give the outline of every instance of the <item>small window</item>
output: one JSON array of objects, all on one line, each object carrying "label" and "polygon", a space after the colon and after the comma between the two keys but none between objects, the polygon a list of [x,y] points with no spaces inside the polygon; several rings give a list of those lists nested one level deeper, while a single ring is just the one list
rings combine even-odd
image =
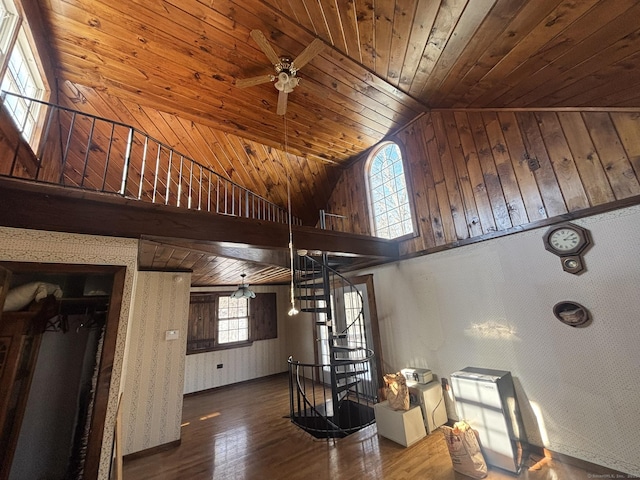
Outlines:
[{"label": "small window", "polygon": [[[21,29],[16,43],[11,51],[7,67],[1,86],[2,90],[30,98],[43,100],[45,89],[41,75],[38,69],[34,55],[23,29]],[[4,101],[5,105],[23,136],[32,146],[35,150],[35,142],[37,131],[38,118],[41,108],[41,104],[33,102],[11,95],[7,95]]]},{"label": "small window", "polygon": [[397,144],[392,142],[386,142],[372,152],[368,162],[367,174],[369,198],[374,235],[382,238],[393,239],[414,233],[414,227],[405,175],[401,150]]},{"label": "small window", "polygon": [[220,349],[250,346],[252,342],[277,338],[277,306],[275,293],[257,293],[255,298],[251,299],[243,298],[234,299],[229,297],[231,292],[212,292],[208,293],[195,293],[191,294],[188,332],[187,339],[187,354],[200,353]]},{"label": "small window", "polygon": [[15,38],[15,34],[20,24],[20,18],[17,13],[15,6],[11,0],[0,0],[0,72],[4,72],[8,58],[8,54],[12,49]]},{"label": "small window", "polygon": [[249,303],[248,298],[242,298],[220,297],[218,308],[218,323],[217,327],[218,335],[218,344],[224,344],[249,341]]}]

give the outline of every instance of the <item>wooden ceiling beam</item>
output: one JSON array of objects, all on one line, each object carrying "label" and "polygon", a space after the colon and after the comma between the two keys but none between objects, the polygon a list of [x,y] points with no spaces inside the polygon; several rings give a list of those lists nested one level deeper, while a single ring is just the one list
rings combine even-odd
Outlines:
[{"label": "wooden ceiling beam", "polygon": [[[10,179],[0,179],[0,225],[10,227],[133,238],[139,238],[143,235],[201,240],[267,248],[288,248],[288,227],[284,224],[213,214],[180,208],[146,203],[121,197],[42,184],[36,184]],[[383,259],[398,259],[398,245],[395,241],[306,227],[293,226],[294,247],[311,250],[326,251],[336,255],[373,257]]]}]

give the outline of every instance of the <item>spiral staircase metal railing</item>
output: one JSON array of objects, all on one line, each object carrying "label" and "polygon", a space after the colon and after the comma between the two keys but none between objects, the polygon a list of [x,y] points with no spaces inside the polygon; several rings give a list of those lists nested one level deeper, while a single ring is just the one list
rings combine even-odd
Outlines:
[{"label": "spiral staircase metal railing", "polygon": [[316,257],[305,255],[298,256],[295,274],[296,297],[301,303],[301,312],[313,314],[317,330],[317,356],[322,360],[316,363],[305,363],[289,358],[290,416],[292,422],[317,438],[341,438],[375,422],[373,407],[377,400],[377,375],[375,371],[374,352],[367,347],[367,336],[362,295],[350,281],[330,266],[330,258],[324,253]]},{"label": "spiral staircase metal railing", "polygon": [[[11,117],[24,139],[36,138],[40,141],[20,142],[8,162],[0,162],[0,176],[10,177],[73,188],[113,194],[132,199],[221,214],[284,223],[288,223],[288,211],[243,187],[164,143],[129,125],[2,90],[0,97],[1,113]],[[292,224],[301,225],[300,219],[293,217]],[[27,147],[28,152],[20,151],[22,147]]]}]

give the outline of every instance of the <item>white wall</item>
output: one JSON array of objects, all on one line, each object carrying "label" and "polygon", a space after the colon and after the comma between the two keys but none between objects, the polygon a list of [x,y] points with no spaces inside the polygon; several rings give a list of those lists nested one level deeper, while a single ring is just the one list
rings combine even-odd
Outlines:
[{"label": "white wall", "polygon": [[62,233],[4,227],[0,227],[0,260],[30,262],[103,265],[119,265],[126,266],[126,272],[113,367],[111,374],[110,396],[108,400],[98,479],[107,479],[110,467],[113,436],[120,385],[123,374],[123,365],[131,299],[136,274],[138,245],[137,240],[119,238]]},{"label": "white wall", "polygon": [[[579,277],[563,272],[558,258],[544,249],[542,237],[547,228],[526,232],[368,270],[373,273],[386,367],[390,373],[406,366],[429,367],[442,378],[466,366],[510,370],[515,378],[529,440],[552,450],[635,475],[640,475],[640,294],[640,206],[574,221],[591,230],[594,245],[585,255],[587,271]],[[573,328],[559,322],[552,313],[553,305],[562,300],[578,301],[590,310],[594,322],[586,328]]]},{"label": "white wall", "polygon": [[[184,393],[191,393],[287,371],[287,359],[289,354],[287,348],[287,327],[285,323],[287,318],[288,304],[288,288],[283,286],[256,286],[250,288],[257,293],[264,293],[275,292],[277,300],[278,332],[278,337],[274,339],[255,341],[251,346],[231,349],[220,350],[190,355],[186,356]],[[217,288],[193,287],[192,292],[223,291],[230,291],[229,287]],[[223,368],[217,369],[217,364],[223,364]]]},{"label": "white wall", "polygon": [[[123,439],[125,455],[174,441],[180,438],[183,396],[184,370],[189,305],[190,273],[139,272],[132,309],[128,358],[128,370],[123,398]],[[178,340],[166,340],[165,334],[167,330],[179,330]]]}]

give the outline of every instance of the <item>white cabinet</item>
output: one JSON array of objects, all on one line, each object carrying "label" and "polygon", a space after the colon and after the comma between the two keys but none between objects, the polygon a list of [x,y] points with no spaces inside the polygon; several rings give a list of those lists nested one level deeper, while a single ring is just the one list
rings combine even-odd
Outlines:
[{"label": "white cabinet", "polygon": [[407,447],[408,447],[426,436],[425,428],[420,407],[416,406],[406,411],[402,410],[394,410],[388,406],[388,400],[374,405],[374,409],[378,434]]},{"label": "white cabinet", "polygon": [[522,454],[520,440],[523,436],[522,423],[516,399],[511,372],[468,367],[451,375],[451,379],[456,403],[456,407],[460,420],[465,420],[474,430],[478,431],[482,450],[487,464],[515,473],[519,473]]}]

